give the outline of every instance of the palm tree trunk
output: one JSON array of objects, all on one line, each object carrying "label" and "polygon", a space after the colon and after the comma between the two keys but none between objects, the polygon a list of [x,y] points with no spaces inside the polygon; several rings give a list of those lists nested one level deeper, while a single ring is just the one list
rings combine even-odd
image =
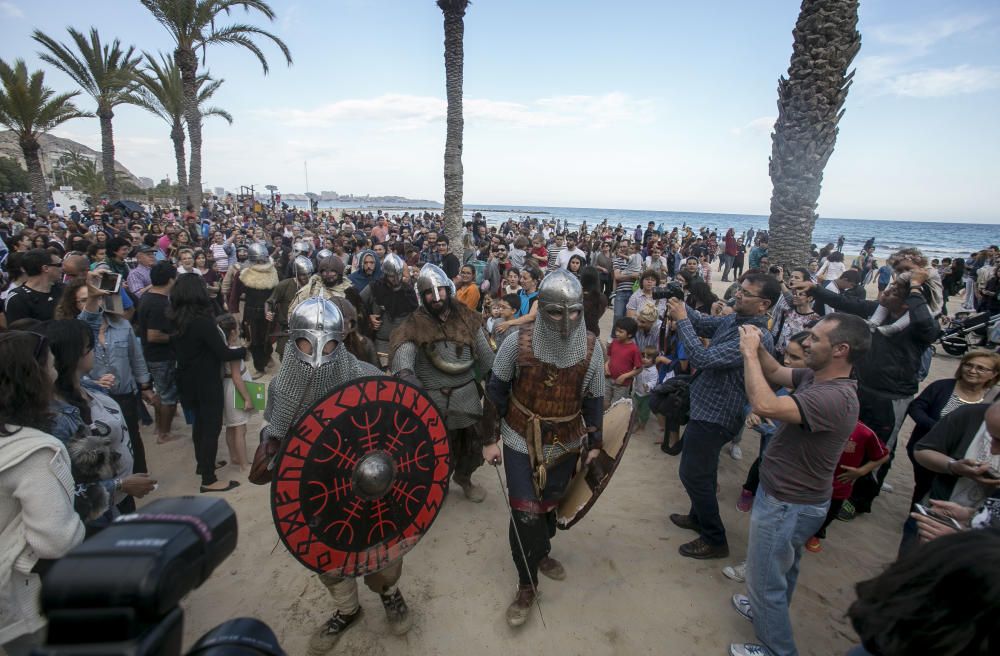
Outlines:
[{"label": "palm tree trunk", "polygon": [[115,153],[112,122],[113,114],[112,108],[98,108],[97,114],[99,118],[101,131],[101,143],[102,169],[104,181],[105,191],[110,201],[115,201],[120,198],[115,167]]},{"label": "palm tree trunk", "polygon": [[177,119],[173,125],[171,132],[171,139],[173,143],[177,170],[177,179],[178,199],[180,202],[182,196],[186,196],[187,181],[184,144],[185,134],[181,122]]},{"label": "palm tree trunk", "polygon": [[445,232],[454,248],[459,248],[463,230],[463,168],[462,159],[464,123],[463,114],[464,23],[465,3],[453,3],[452,8],[443,10],[444,17],[447,112],[447,132],[444,159],[444,202],[443,215]]},{"label": "palm tree trunk", "polygon": [[186,204],[191,206],[196,212],[200,208],[202,199],[201,164],[201,149],[202,145],[201,124],[201,115],[199,110],[197,97],[198,87],[196,76],[198,64],[197,56],[193,51],[185,49],[176,49],[175,54],[175,61],[181,73],[184,96],[184,109],[191,149],[187,183]]},{"label": "palm tree trunk", "polygon": [[772,263],[784,265],[785,270],[807,264],[824,169],[834,149],[840,120],[853,73],[847,70],[862,45],[857,29],[859,0],[803,0],[793,35],[793,51],[787,77],[779,80],[778,116],[772,136],[772,154],[769,167],[773,188],[770,206],[770,227],[769,255]]},{"label": "palm tree trunk", "polygon": [[41,149],[37,140],[32,139],[21,139],[20,144],[25,161],[31,185],[32,199],[38,216],[47,216],[48,190],[43,171],[40,156]]}]

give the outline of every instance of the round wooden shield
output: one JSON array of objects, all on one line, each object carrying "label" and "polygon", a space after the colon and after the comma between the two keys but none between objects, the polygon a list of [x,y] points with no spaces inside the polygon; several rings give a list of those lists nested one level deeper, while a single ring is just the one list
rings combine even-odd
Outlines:
[{"label": "round wooden shield", "polygon": [[337,388],[306,411],[292,427],[282,445],[271,490],[272,516],[282,542],[293,556],[306,567],[320,573],[330,572],[340,576],[359,576],[380,570],[413,548],[434,521],[447,493],[450,470],[450,454],[444,419],[433,402],[421,390],[398,378],[376,376],[356,379]]},{"label": "round wooden shield", "polygon": [[621,399],[613,404],[604,414],[603,423],[603,449],[609,457],[608,474],[597,486],[587,479],[585,468],[581,468],[570,482],[566,492],[557,509],[557,528],[568,529],[581,520],[594,504],[605,489],[622,459],[630,437],[633,404],[631,399]]}]

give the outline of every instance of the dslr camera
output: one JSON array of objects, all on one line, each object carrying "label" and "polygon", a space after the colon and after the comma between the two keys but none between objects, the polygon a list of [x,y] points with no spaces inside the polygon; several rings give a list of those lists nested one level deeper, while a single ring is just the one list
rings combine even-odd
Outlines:
[{"label": "dslr camera", "polygon": [[[48,622],[46,645],[33,651],[32,656],[180,656],[182,647],[183,612],[177,604],[190,591],[200,586],[237,546],[237,523],[234,511],[224,500],[201,497],[181,497],[157,500],[134,514],[124,515],[53,563],[43,577],[41,603]],[[203,635],[188,653],[203,656],[285,656],[273,632],[266,624],[250,617],[226,621]]]},{"label": "dslr camera", "polygon": [[653,300],[657,300],[674,298],[683,301],[685,296],[683,287],[678,281],[669,281],[666,285],[653,288],[652,293]]}]

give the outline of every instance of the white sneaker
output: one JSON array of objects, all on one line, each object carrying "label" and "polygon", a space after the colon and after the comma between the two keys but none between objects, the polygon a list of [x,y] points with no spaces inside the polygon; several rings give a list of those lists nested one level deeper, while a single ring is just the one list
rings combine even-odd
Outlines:
[{"label": "white sneaker", "polygon": [[738,461],[741,460],[743,456],[741,447],[737,444],[731,445],[730,452],[731,458]]},{"label": "white sneaker", "polygon": [[747,620],[753,622],[753,614],[749,599],[745,595],[739,594],[735,594],[732,598],[732,603],[735,609]]},{"label": "white sneaker", "polygon": [[723,568],[722,572],[724,576],[732,580],[740,583],[745,582],[746,576],[746,563],[744,562],[734,566],[727,566]]},{"label": "white sneaker", "polygon": [[734,643],[730,645],[729,656],[769,656],[769,652],[761,645],[750,643]]}]

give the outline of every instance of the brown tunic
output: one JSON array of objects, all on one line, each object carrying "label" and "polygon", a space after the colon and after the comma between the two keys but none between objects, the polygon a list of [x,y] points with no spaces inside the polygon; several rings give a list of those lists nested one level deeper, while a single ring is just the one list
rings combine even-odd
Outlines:
[{"label": "brown tunic", "polygon": [[[521,329],[518,334],[519,348],[517,359],[518,374],[512,386],[512,400],[505,418],[508,425],[522,436],[527,436],[533,418],[518,406],[525,408],[542,420],[542,443],[548,445],[557,441],[564,444],[575,442],[587,432],[581,412],[581,387],[590,364],[596,341],[594,334],[587,333],[587,355],[578,363],[565,369],[541,362],[535,356],[532,349],[533,325]],[[560,418],[562,421],[553,421],[548,418]]]}]

